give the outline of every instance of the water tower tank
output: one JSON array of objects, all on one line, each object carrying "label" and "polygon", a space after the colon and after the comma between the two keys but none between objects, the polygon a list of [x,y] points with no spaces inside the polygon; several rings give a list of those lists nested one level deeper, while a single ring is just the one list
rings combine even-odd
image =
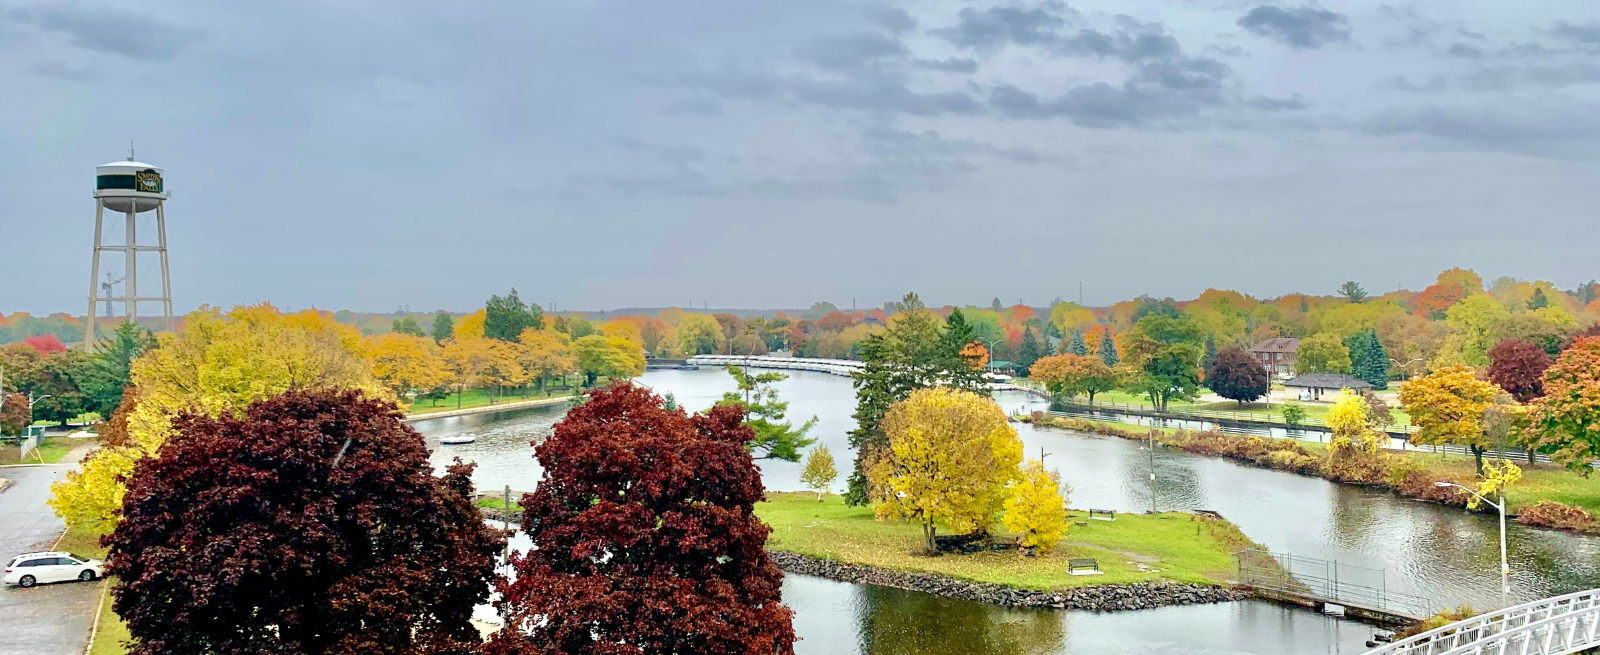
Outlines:
[{"label": "water tower tank", "polygon": [[169,196],[164,188],[162,169],[129,159],[98,166],[96,170],[96,188],[95,197],[102,199],[106,208],[121,213],[132,211],[136,213],[154,209]]}]

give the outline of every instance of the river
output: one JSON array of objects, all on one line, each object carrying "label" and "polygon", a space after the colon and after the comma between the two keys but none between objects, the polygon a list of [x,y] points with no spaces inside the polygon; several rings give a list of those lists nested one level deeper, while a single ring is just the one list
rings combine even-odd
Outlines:
[{"label": "river", "polygon": [[[784,585],[785,602],[795,609],[800,653],[960,653],[964,655],[1074,653],[1361,653],[1372,630],[1366,626],[1255,601],[1219,605],[1114,613],[1012,610],[891,590],[790,575]],[[1497,529],[1493,519],[1375,491],[1158,448],[1155,459],[1155,502],[1160,510],[1213,509],[1239,525],[1249,537],[1273,550],[1385,571],[1386,588],[1425,597],[1437,608],[1467,603],[1481,609],[1499,606]],[[1031,458],[1040,456],[1072,487],[1071,506],[1134,512],[1151,507],[1150,456],[1136,441],[1015,424]],[[429,439],[436,467],[456,456],[478,463],[479,488],[533,489],[541,475],[528,442],[547,435],[564,410],[537,409],[423,421],[415,425]],[[1515,601],[1600,586],[1600,539],[1513,526],[1508,532]],[[826,443],[848,472],[851,452],[844,435],[853,425],[854,396],[848,379],[820,373],[793,372],[778,388],[797,424],[815,414],[819,423],[811,435]],[[648,371],[640,381],[691,410],[704,409],[734,385],[722,370]],[[771,490],[801,490],[798,463],[761,461],[764,481]],[[1043,408],[1044,402],[1023,394],[1001,393],[995,399],[1007,410]],[[462,431],[478,435],[475,444],[438,448],[437,437]]]}]

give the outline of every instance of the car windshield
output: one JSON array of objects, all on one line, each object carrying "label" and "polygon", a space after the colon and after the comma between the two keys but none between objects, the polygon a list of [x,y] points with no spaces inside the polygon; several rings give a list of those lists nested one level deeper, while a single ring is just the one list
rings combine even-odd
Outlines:
[{"label": "car windshield", "polygon": [[21,555],[13,558],[7,566],[7,568],[12,568],[18,565],[22,558]]},{"label": "car windshield", "polygon": [[79,562],[83,562],[88,561],[89,558],[84,557],[74,553],[69,553],[69,555],[74,561]]}]

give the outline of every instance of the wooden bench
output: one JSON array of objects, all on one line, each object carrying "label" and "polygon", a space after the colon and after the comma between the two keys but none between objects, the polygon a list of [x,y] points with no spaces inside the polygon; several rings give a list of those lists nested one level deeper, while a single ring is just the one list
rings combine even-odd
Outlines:
[{"label": "wooden bench", "polygon": [[1090,509],[1088,518],[1092,520],[1096,520],[1115,521],[1115,512],[1112,510],[1094,509]]},{"label": "wooden bench", "polygon": [[1068,563],[1068,571],[1069,575],[1094,575],[1102,573],[1098,565],[1097,560],[1090,558],[1071,558]]}]

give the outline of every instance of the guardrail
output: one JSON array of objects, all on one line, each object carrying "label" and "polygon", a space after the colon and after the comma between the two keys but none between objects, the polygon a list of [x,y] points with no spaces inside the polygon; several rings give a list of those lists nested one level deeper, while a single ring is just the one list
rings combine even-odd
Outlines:
[{"label": "guardrail", "polygon": [[1369,651],[1364,655],[1503,655],[1514,653],[1521,655],[1565,655],[1600,646],[1600,589],[1593,589],[1513,606],[1454,623]]}]

